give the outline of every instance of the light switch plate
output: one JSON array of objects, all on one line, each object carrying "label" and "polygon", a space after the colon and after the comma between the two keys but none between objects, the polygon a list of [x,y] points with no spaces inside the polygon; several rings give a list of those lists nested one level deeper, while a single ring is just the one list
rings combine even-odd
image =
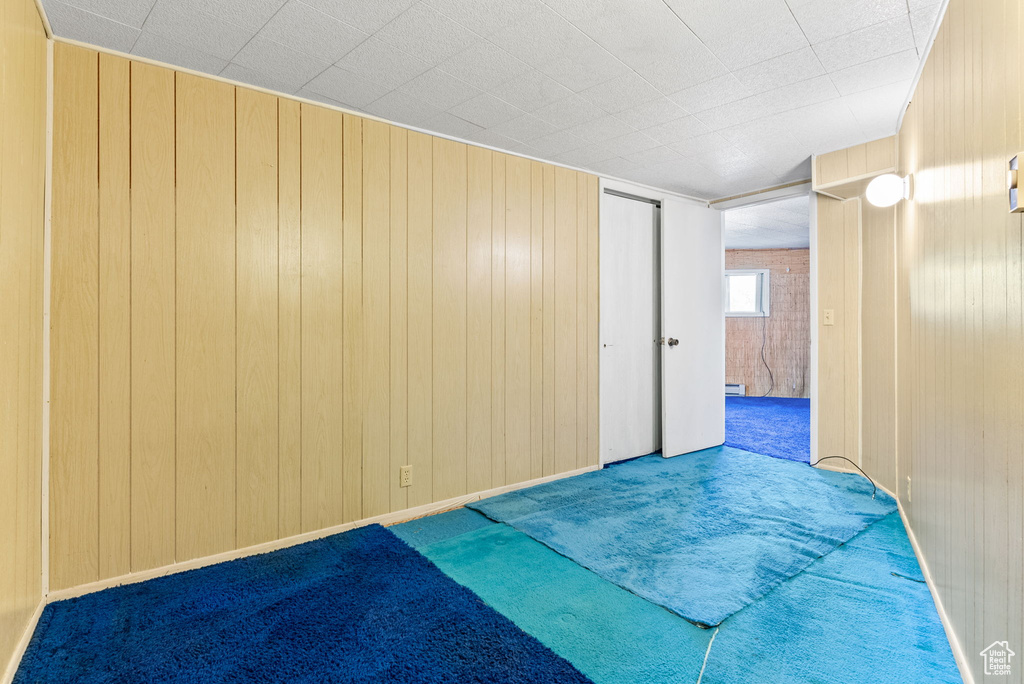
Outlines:
[{"label": "light switch plate", "polygon": [[834,309],[825,309],[823,312],[823,325],[828,326],[833,326],[835,322],[835,314]]}]

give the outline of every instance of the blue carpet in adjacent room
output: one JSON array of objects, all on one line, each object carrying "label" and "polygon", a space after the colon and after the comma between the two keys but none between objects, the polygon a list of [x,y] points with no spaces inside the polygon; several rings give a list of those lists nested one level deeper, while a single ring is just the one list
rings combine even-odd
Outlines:
[{"label": "blue carpet in adjacent room", "polygon": [[893,499],[879,490],[872,500],[872,485],[861,476],[814,469],[801,465],[723,446],[669,459],[646,457],[611,468],[496,496],[468,506],[495,520],[504,522],[616,584],[703,626],[717,624],[897,508]]},{"label": "blue carpet in adjacent room", "polygon": [[697,681],[711,633],[621,588],[506,525],[493,523],[479,514],[463,508],[390,528],[399,536],[413,544],[450,577],[477,593],[482,599],[575,666],[596,684],[674,684]]},{"label": "blue carpet in adjacent room", "polygon": [[962,682],[945,633],[898,513],[892,513],[751,605],[724,621],[709,652],[702,684],[804,684],[811,682],[822,684],[903,684],[912,683],[949,684]]},{"label": "blue carpet in adjacent room", "polygon": [[16,684],[125,682],[138,683],[287,682],[478,682],[483,683],[588,682],[578,670],[444,574],[420,554],[381,526],[370,526],[290,548],[58,602],[46,607],[15,679]]},{"label": "blue carpet in adjacent room", "polygon": [[725,445],[778,458],[809,463],[810,457],[810,400],[798,398],[756,397],[726,397]]}]

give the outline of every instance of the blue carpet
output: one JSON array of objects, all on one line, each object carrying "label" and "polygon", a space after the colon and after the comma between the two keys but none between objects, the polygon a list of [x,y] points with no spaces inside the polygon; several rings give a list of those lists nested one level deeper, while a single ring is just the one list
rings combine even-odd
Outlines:
[{"label": "blue carpet", "polygon": [[74,682],[78,683],[345,682],[495,683],[588,682],[575,668],[437,569],[427,559],[380,526],[370,526],[294,547],[47,605],[15,680],[16,684]]},{"label": "blue carpet", "polygon": [[696,682],[711,633],[611,583],[507,525],[491,523],[486,527],[422,547],[421,551],[443,571],[571,663],[596,684],[672,684]]},{"label": "blue carpet", "polygon": [[754,397],[726,397],[725,445],[778,458],[809,463],[810,457],[810,400],[798,398]]},{"label": "blue carpet", "polygon": [[879,519],[896,510],[894,499],[880,491],[871,499],[872,484],[860,476],[808,468],[804,465],[725,447],[718,447],[670,459],[647,457],[618,466],[509,493],[468,505],[491,518],[512,526],[607,579],[700,625],[716,625]]},{"label": "blue carpet", "polygon": [[958,683],[962,681],[931,596],[922,576],[898,513],[892,513],[762,598],[725,621],[710,650],[702,684],[807,684],[851,684]]}]

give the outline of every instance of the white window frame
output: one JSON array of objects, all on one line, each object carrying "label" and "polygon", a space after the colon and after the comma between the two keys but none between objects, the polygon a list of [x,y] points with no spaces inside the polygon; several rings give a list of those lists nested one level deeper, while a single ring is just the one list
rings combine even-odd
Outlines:
[{"label": "white window frame", "polygon": [[[726,317],[770,317],[770,269],[727,269],[725,272],[724,285],[723,289],[724,293],[723,309]],[[760,310],[755,312],[731,312],[728,308],[730,299],[729,284],[731,275],[759,275],[757,282],[758,291],[755,296],[760,305]]]}]

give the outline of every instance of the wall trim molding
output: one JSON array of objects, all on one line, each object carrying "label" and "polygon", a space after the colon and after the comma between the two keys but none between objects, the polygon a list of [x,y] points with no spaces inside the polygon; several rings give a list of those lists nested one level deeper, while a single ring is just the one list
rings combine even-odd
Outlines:
[{"label": "wall trim molding", "polygon": [[42,612],[47,602],[44,596],[42,597],[36,607],[25,627],[24,631],[0,679],[0,684],[10,684],[12,683],[23,656],[34,633]]},{"label": "wall trim molding", "polygon": [[904,509],[901,501],[897,498],[898,509],[905,529],[934,602],[961,676],[965,684],[975,684],[975,680],[967,660],[966,655],[945,609],[942,599],[929,568],[928,564]]},{"label": "wall trim molding", "polygon": [[325,528],[226,552],[175,563],[151,569],[139,571],[48,593],[44,599],[47,604],[76,597],[114,587],[135,583],[228,561],[279,550],[372,524],[390,525],[459,507],[488,497],[598,470],[601,466],[593,465],[579,469],[460,496],[432,503]]}]

